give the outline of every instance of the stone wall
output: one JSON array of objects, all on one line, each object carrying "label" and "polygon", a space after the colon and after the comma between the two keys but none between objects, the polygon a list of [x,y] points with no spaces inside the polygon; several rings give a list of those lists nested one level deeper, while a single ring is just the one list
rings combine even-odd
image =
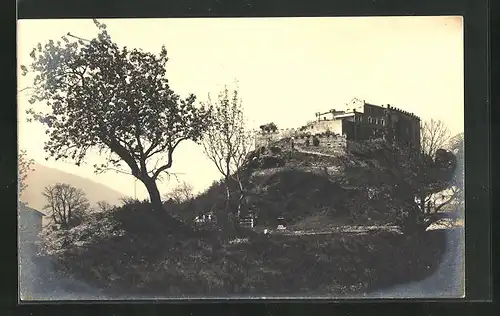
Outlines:
[{"label": "stone wall", "polygon": [[[295,145],[304,149],[304,150],[315,151],[315,149],[322,149],[321,152],[326,153],[330,152],[331,154],[345,152],[347,145],[347,140],[345,136],[339,135],[330,135],[320,134],[316,136],[319,141],[319,145],[314,147],[313,140],[313,136],[306,137],[308,136],[297,137],[295,140]],[[307,140],[309,140],[309,145],[307,145]]]},{"label": "stone wall", "polygon": [[254,132],[255,136],[255,147],[258,148],[264,146],[268,146],[272,143],[276,142],[282,139],[287,138],[295,137],[299,132],[300,134],[299,130],[295,129],[279,129],[278,131],[272,132],[256,131]]},{"label": "stone wall", "polygon": [[[257,132],[255,135],[255,148],[266,147],[284,140],[294,138],[294,146],[303,148],[306,150],[314,151],[314,148],[321,148],[333,153],[338,152],[344,152],[347,146],[347,140],[345,135],[322,133],[314,134],[317,136],[307,135],[309,131],[300,131],[293,129],[285,129],[274,132]],[[319,146],[314,146],[313,141],[314,136],[318,138],[319,142]],[[307,140],[309,140],[309,145],[307,145]]]}]

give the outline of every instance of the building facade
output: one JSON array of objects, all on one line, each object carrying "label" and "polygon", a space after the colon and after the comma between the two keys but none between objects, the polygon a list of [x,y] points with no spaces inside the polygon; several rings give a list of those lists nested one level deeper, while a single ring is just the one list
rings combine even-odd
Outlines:
[{"label": "building facade", "polygon": [[42,222],[44,214],[32,208],[22,205],[21,204],[19,211],[19,241],[21,246],[33,247],[37,243],[39,239],[39,235],[42,230]]},{"label": "building facade", "polygon": [[409,147],[416,151],[420,151],[420,118],[412,113],[388,105],[384,106],[374,105],[358,99],[354,99],[346,104],[344,109],[340,110],[335,109],[322,113],[316,113],[316,120],[307,124],[302,130],[312,134],[331,133],[346,136],[347,140],[354,141],[360,141],[379,138],[383,138],[388,142],[404,147]]}]

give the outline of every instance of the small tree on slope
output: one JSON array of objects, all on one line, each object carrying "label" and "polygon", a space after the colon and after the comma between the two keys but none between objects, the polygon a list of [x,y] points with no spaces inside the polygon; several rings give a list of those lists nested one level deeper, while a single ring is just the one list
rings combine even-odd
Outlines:
[{"label": "small tree on slope", "polygon": [[[215,165],[223,177],[226,193],[226,211],[233,220],[236,227],[240,213],[244,197],[244,189],[242,176],[240,171],[251,149],[252,144],[250,134],[246,131],[242,103],[239,99],[237,90],[234,91],[231,97],[227,88],[220,93],[216,102],[208,101],[212,116],[211,124],[205,133],[203,139],[203,145],[205,154]],[[231,181],[237,182],[239,194],[238,204],[235,208],[231,206]]]},{"label": "small tree on slope", "polygon": [[74,187],[68,184],[58,183],[52,186],[47,186],[42,193],[47,202],[44,209],[48,210],[53,223],[59,225],[64,229],[69,229],[77,223],[77,220],[81,219],[84,213],[89,210],[90,204],[83,190]]}]

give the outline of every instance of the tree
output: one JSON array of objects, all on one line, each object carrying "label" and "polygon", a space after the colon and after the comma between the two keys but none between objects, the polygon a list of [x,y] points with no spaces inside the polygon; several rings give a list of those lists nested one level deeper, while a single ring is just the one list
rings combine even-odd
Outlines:
[{"label": "tree", "polygon": [[454,202],[457,209],[464,205],[465,199],[464,192],[465,170],[464,166],[465,162],[464,149],[464,134],[463,132],[456,135],[451,138],[447,147],[456,157],[457,161],[457,167],[455,171],[452,184],[451,193],[453,198],[452,202]]},{"label": "tree", "polygon": [[[251,148],[251,137],[246,128],[242,104],[241,100],[238,97],[238,91],[234,90],[231,98],[227,87],[219,94],[216,102],[208,101],[212,123],[205,133],[202,144],[206,155],[215,165],[223,177],[226,193],[226,204],[225,209],[229,216],[233,218],[235,228],[237,225],[244,197],[244,188],[242,178],[241,169]],[[233,181],[237,183],[239,194],[238,205],[232,209],[231,204],[231,182]]]},{"label": "tree", "polygon": [[194,196],[193,191],[193,186],[186,182],[182,182],[175,187],[169,192],[165,194],[165,199],[168,200],[172,200],[176,203],[180,203],[191,200]]},{"label": "tree", "polygon": [[450,133],[447,127],[443,121],[431,119],[430,121],[426,121],[421,124],[421,149],[424,154],[433,157],[438,149],[446,148],[450,139]]},{"label": "tree", "polygon": [[21,194],[27,187],[27,185],[26,180],[29,172],[35,170],[31,167],[34,163],[34,159],[28,159],[26,150],[21,150],[18,155],[18,182],[19,194]]},{"label": "tree", "polygon": [[277,125],[273,122],[269,122],[271,123],[264,124],[258,127],[264,132],[276,132],[278,129]]},{"label": "tree", "polygon": [[429,225],[444,218],[449,217],[453,214],[442,212],[447,206],[456,201],[459,197],[460,193],[456,185],[456,179],[455,172],[457,165],[457,155],[458,151],[451,150],[449,145],[451,140],[450,133],[447,127],[443,121],[431,119],[422,124],[421,133],[421,158],[419,162],[419,180],[422,184],[416,198],[420,212],[424,214]]},{"label": "tree", "polygon": [[[29,120],[36,120],[45,125],[50,139],[45,145],[45,151],[54,159],[70,158],[79,166],[90,150],[95,149],[107,161],[101,165],[95,165],[96,172],[111,170],[130,173],[144,184],[147,189],[154,210],[164,210],[156,181],[173,166],[173,153],[180,143],[187,140],[198,141],[207,125],[209,116],[204,109],[195,107],[195,96],[191,94],[186,99],[182,99],[172,91],[166,78],[167,51],[163,45],[159,55],[136,49],[121,48],[113,42],[104,25],[95,20],[99,35],[90,41],[79,39],[69,33],[57,42],[51,40],[43,46],[39,44],[31,53],[33,61],[29,67],[22,66],[23,74],[30,72],[36,73],[31,103],[41,102],[50,107],[48,113],[35,112],[33,108],[27,112],[32,115]],[[128,169],[123,171],[122,162]]]},{"label": "tree", "polygon": [[130,206],[144,204],[150,202],[146,199],[142,200],[136,198],[128,197],[124,197],[120,198],[122,205],[123,206]]},{"label": "tree", "polygon": [[392,181],[386,186],[386,190],[392,198],[396,209],[397,221],[404,231],[410,233],[416,233],[425,231],[428,227],[451,214],[441,212],[442,208],[450,203],[450,199],[444,196],[443,192],[452,186],[455,170],[457,165],[456,156],[450,151],[443,149],[436,150],[434,156],[426,155],[422,153],[418,154],[411,152],[411,149],[404,149],[395,147],[391,150],[394,158],[391,162],[392,167],[391,169]]},{"label": "tree", "polygon": [[313,146],[317,146],[315,147],[319,146],[320,142],[318,137],[316,136],[317,135],[313,136]]},{"label": "tree", "polygon": [[113,209],[113,207],[109,202],[102,200],[103,201],[98,201],[97,204],[98,210],[101,212],[107,212]]},{"label": "tree", "polygon": [[50,217],[54,223],[59,225],[64,229],[70,228],[76,225],[78,220],[83,216],[84,212],[88,210],[90,206],[89,202],[83,190],[74,187],[68,184],[58,183],[52,186],[47,186],[44,190],[43,195],[46,199],[47,203],[44,208],[49,211]]}]

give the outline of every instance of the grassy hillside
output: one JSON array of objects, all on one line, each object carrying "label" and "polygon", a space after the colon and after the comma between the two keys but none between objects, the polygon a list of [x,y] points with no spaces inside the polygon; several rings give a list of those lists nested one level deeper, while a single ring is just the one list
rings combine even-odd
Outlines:
[{"label": "grassy hillside", "polygon": [[[53,248],[61,250],[50,252],[59,273],[85,282],[88,287],[101,290],[111,297],[134,296],[176,297],[195,296],[257,295],[278,296],[289,295],[326,296],[365,295],[400,284],[423,280],[439,269],[446,251],[458,251],[459,243],[448,238],[446,231],[432,231],[418,238],[392,233],[338,234],[311,236],[272,236],[252,235],[237,242],[221,242],[214,234],[198,233],[169,235],[162,228],[163,218],[158,214],[130,208],[123,208],[104,214],[96,214],[87,224],[52,236],[49,240]],[[443,290],[448,282],[437,282],[435,291]],[[70,242],[71,246],[60,248],[63,241]],[[426,293],[412,293],[418,296]],[[455,260],[446,264],[453,265]],[[450,273],[449,267],[443,267]]]},{"label": "grassy hillside", "polygon": [[42,210],[46,202],[42,194],[45,187],[49,185],[53,185],[59,182],[66,183],[83,190],[87,196],[92,205],[101,200],[105,200],[113,205],[118,205],[124,194],[116,191],[106,186],[91,180],[52,168],[47,167],[37,163],[33,166],[34,170],[29,173],[26,181],[28,186],[21,196],[21,200],[25,202],[31,207],[40,210]]},{"label": "grassy hillside", "polygon": [[[442,278],[462,279],[458,272],[458,261],[451,258],[443,269],[443,255],[460,251],[460,238],[449,239],[446,230],[430,231],[416,235],[406,235],[393,232],[337,233],[306,236],[268,236],[247,231],[237,237],[221,233],[221,228],[201,230],[172,227],[169,217],[161,212],[151,212],[148,203],[138,203],[119,207],[105,213],[89,214],[80,225],[66,231],[45,231],[45,248],[43,252],[57,268],[59,275],[75,278],[94,288],[116,297],[149,295],[163,297],[235,295],[308,295],[326,296],[365,295],[400,284],[423,280],[439,270],[450,274]],[[391,182],[396,172],[387,152],[377,146],[341,156],[333,156],[275,150],[251,155],[241,172],[249,195],[243,211],[252,208],[258,213],[258,226],[273,226],[277,216],[284,216],[291,227],[303,230],[320,229],[338,225],[391,224],[398,197],[372,196],[369,189]],[[165,206],[166,211],[189,223],[196,213],[214,211],[217,218],[223,218],[225,193],[223,184],[217,181],[204,193],[189,201],[180,204],[170,203]],[[460,289],[442,288],[448,283],[440,279],[434,291],[451,293]],[[45,290],[43,273],[38,276],[41,286]],[[234,195],[232,203],[237,203]]]},{"label": "grassy hillside", "polygon": [[[366,157],[360,154],[336,155],[317,154],[297,151],[292,152],[284,150],[269,150],[263,154],[254,153],[242,170],[245,188],[247,192],[246,201],[242,208],[243,212],[250,209],[258,214],[257,226],[274,226],[277,217],[284,217],[289,226],[300,222],[300,227],[305,228],[308,217],[320,217],[331,225],[336,222],[340,225],[391,224],[391,210],[386,200],[370,196],[367,187],[378,184],[379,180],[390,181],[390,164],[385,164],[378,158],[370,155]],[[214,211],[219,217],[224,216],[225,189],[223,183],[217,181],[206,191],[191,201],[178,205],[169,206],[169,211],[184,220],[189,221],[199,212]],[[232,204],[236,205],[238,196],[234,195]],[[236,190],[236,183],[231,184]]]}]

